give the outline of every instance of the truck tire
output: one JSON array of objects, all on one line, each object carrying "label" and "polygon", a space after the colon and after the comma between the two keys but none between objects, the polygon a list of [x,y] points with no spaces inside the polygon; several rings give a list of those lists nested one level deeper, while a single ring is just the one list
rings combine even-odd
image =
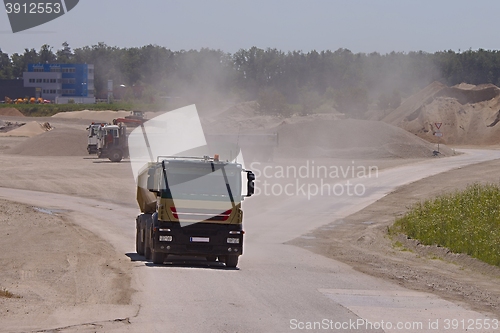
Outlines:
[{"label": "truck tire", "polygon": [[159,264],[163,264],[165,258],[164,253],[160,252],[153,251],[152,254],[152,259],[153,263],[159,265]]},{"label": "truck tire", "polygon": [[147,260],[151,259],[152,251],[152,229],[153,225],[152,220],[150,215],[144,217],[144,233],[145,241],[144,239],[145,245],[145,257]]},{"label": "truck tire", "polygon": [[121,150],[116,149],[112,151],[111,152],[109,156],[109,160],[113,162],[120,162],[122,160],[123,156]]},{"label": "truck tire", "polygon": [[224,262],[225,260],[226,267],[233,268],[237,267],[238,263],[239,256],[237,255],[228,255],[226,256]]},{"label": "truck tire", "polygon": [[144,233],[143,229],[142,216],[139,216],[137,221],[136,224],[137,224],[136,229],[136,250],[137,254],[142,255],[144,255]]},{"label": "truck tire", "polygon": [[149,241],[146,235],[145,250],[144,255],[147,260],[151,259],[152,252],[150,247],[149,245]]}]

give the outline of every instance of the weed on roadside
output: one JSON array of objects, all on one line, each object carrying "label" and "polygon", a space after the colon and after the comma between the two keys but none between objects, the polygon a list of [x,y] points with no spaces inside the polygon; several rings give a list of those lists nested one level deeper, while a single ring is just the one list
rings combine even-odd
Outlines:
[{"label": "weed on roadside", "polygon": [[402,233],[413,239],[418,239],[423,245],[435,245],[445,247],[456,253],[464,253],[490,264],[500,266],[500,186],[492,184],[483,185],[475,184],[468,187],[463,191],[441,196],[434,199],[419,203],[413,206],[407,214],[396,220],[393,226],[388,229],[392,235]]}]

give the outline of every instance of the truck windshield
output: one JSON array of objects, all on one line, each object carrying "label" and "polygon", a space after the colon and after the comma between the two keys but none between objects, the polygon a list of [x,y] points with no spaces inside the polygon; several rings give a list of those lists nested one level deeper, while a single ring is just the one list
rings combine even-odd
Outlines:
[{"label": "truck windshield", "polygon": [[[232,195],[232,200],[237,203],[241,201],[241,168],[230,166],[214,165],[214,169],[212,169],[212,164],[206,163],[194,166],[190,166],[186,165],[182,166],[166,167],[167,186],[163,185],[163,195],[175,199],[207,200],[212,201],[230,201]],[[225,173],[230,190],[226,187]]]}]

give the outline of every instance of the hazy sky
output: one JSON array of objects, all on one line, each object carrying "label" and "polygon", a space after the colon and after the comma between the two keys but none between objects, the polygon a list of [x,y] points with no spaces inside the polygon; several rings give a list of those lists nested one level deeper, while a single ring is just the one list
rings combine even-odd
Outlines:
[{"label": "hazy sky", "polygon": [[276,48],[284,51],[295,50],[307,51],[346,48],[354,52],[426,51],[482,49],[500,49],[500,0],[305,0],[94,0],[81,0],[71,12],[55,20],[23,32],[12,34],[6,12],[0,11],[0,49],[6,53],[23,52],[25,48],[39,49],[42,44],[49,44],[57,51],[65,40],[74,48],[105,42],[110,46],[129,47],[156,44],[173,50],[211,48],[233,53],[239,49],[255,46],[262,48]]}]

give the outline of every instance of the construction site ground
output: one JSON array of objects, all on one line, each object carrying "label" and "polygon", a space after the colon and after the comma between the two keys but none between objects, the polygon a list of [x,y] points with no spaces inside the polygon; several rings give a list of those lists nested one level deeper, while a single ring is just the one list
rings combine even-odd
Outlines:
[{"label": "construction site ground", "polygon": [[[18,322],[43,323],[43,327],[58,327],[63,318],[82,315],[82,304],[91,313],[100,312],[102,316],[130,303],[134,293],[131,268],[135,263],[90,231],[82,228],[75,222],[69,206],[67,210],[53,211],[4,199],[0,203],[0,228],[4,241],[0,242],[0,286],[15,294],[13,298],[0,297],[0,327],[13,327]],[[445,249],[421,246],[403,237],[390,239],[387,235],[387,227],[414,202],[459,189],[475,182],[500,182],[498,172],[500,161],[496,160],[451,171],[404,186],[375,203],[341,221],[331,220],[332,224],[291,241],[293,244],[341,261],[365,273],[397,282],[407,288],[430,292],[463,305],[468,308],[500,317],[500,304],[499,269],[462,255],[449,254]],[[41,123],[49,121],[54,129],[34,137],[0,137],[0,187],[66,194],[78,197],[96,199],[121,205],[128,208],[136,207],[134,182],[128,160],[117,163],[87,155],[84,148],[86,119],[41,118],[35,120]],[[420,139],[378,123],[370,127],[365,122],[347,121],[353,132],[363,132],[364,140],[350,149],[358,154],[335,159],[330,156],[332,150],[324,154],[325,139],[334,142],[337,138],[321,138],[323,147],[316,156],[306,156],[333,165],[350,165],[353,161],[362,166],[376,166],[381,170],[432,158],[430,149]],[[301,155],[315,142],[311,141],[299,148],[286,146],[275,163],[302,165],[304,159]],[[387,139],[392,135],[405,142],[400,142],[401,147],[366,147],[375,138]],[[323,120],[305,120],[308,132],[323,126]],[[63,145],[67,152],[64,156],[59,156],[51,149],[55,145]],[[283,133],[299,128],[292,123],[279,124]],[[123,225],[133,229],[135,215]],[[22,121],[27,118],[4,117],[0,120]],[[101,325],[111,325],[115,328],[127,323],[115,322]],[[414,153],[400,153],[416,146]],[[450,148],[444,148],[450,156],[455,152]],[[93,325],[77,331],[91,330]],[[335,150],[342,145],[337,141]],[[371,151],[368,159],[365,154]]]}]

